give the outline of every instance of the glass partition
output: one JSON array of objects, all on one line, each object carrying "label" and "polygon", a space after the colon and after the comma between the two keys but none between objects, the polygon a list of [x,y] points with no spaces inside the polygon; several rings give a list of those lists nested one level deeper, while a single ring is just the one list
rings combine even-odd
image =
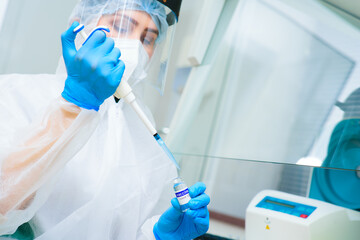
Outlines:
[{"label": "glass partition", "polygon": [[[327,168],[321,167],[312,167],[289,164],[242,160],[243,159],[234,159],[218,158],[190,155],[177,155],[176,157],[182,159],[180,175],[189,186],[200,180],[204,182],[207,186],[206,192],[211,198],[211,202],[209,206],[210,216],[210,225],[209,234],[222,237],[226,239],[232,239],[243,240],[245,236],[245,232],[246,212],[249,205],[257,194],[265,190],[273,190],[303,197],[308,197],[351,209],[360,209],[360,171]],[[207,164],[203,166],[204,159],[206,159]],[[205,239],[214,239],[212,238],[202,238]]]},{"label": "glass partition", "polygon": [[[356,60],[340,49],[339,45],[345,44],[336,38],[342,33],[333,30],[326,38],[320,34],[323,25],[310,18],[303,17],[308,21],[314,21],[310,30],[282,9],[268,1],[253,0],[255,1],[240,1],[222,41],[216,47],[216,53],[209,64],[193,69],[190,75],[167,140],[173,152],[184,154],[213,156],[225,158],[254,160],[328,167],[354,170],[360,166],[360,97],[359,82],[353,74],[358,67]],[[338,45],[333,43],[338,40]]]}]

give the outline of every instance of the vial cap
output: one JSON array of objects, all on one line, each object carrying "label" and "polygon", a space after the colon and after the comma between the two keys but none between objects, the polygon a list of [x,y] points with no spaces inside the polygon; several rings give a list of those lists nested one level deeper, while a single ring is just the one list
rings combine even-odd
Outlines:
[{"label": "vial cap", "polygon": [[176,184],[183,182],[181,178],[177,177],[179,178],[175,178],[173,181],[175,185]]}]

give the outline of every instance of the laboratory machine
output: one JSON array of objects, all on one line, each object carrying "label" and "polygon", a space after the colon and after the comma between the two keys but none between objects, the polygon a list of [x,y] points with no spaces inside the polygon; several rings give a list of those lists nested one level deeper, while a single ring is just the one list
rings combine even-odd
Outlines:
[{"label": "laboratory machine", "polygon": [[246,211],[246,216],[245,239],[248,240],[339,240],[360,240],[360,212],[341,207],[314,199],[307,198],[272,190],[264,190],[256,195],[250,203]]}]

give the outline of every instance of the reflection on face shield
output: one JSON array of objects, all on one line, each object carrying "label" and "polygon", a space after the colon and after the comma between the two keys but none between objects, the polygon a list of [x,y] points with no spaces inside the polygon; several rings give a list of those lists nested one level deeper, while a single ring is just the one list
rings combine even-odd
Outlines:
[{"label": "reflection on face shield", "polygon": [[150,15],[142,11],[138,11],[126,10],[110,15],[105,15],[101,17],[97,25],[100,26],[105,26],[109,28],[111,32],[107,35],[115,39],[120,38],[136,39],[140,41],[150,58],[153,54],[155,49],[155,44],[157,40],[159,35],[159,31],[156,25],[152,19]]}]

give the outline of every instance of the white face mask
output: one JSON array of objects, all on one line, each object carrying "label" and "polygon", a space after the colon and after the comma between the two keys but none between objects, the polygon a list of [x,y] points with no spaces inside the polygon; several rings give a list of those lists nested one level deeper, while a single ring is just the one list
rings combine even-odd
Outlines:
[{"label": "white face mask", "polygon": [[121,52],[120,60],[122,60],[125,64],[125,71],[121,81],[126,81],[132,86],[136,85],[136,84],[147,77],[146,68],[149,61],[149,57],[141,42],[135,39],[114,39],[115,43],[115,47],[119,48]]}]

